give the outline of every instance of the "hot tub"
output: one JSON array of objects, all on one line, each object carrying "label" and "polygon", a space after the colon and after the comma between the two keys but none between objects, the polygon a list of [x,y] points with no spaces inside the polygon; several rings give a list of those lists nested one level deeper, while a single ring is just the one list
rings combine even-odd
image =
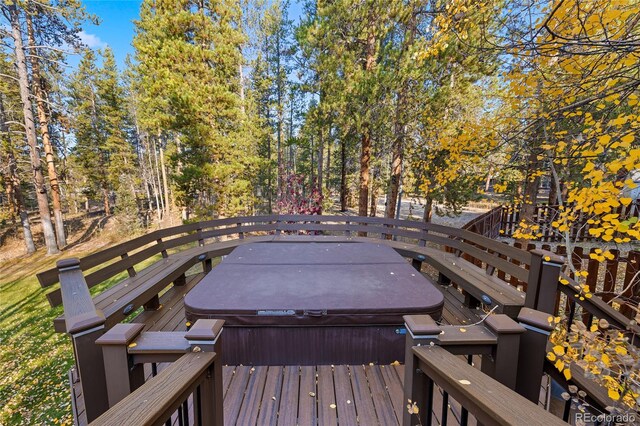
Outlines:
[{"label": "hot tub", "polygon": [[226,321],[222,338],[223,362],[234,365],[300,365],[386,363],[404,359],[404,329],[402,316],[408,314],[429,314],[437,320],[440,316],[444,298],[437,288],[391,248],[381,244],[352,242],[265,242],[247,244],[237,248],[196,285],[185,297],[186,319],[192,322],[201,318],[218,318]]}]

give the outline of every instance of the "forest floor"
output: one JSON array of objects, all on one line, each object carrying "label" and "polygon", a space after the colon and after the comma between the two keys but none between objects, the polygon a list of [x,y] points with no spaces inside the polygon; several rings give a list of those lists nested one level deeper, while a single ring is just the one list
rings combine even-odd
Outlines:
[{"label": "forest floor", "polygon": [[[39,224],[34,224],[33,229],[37,246],[41,247],[35,254],[27,255],[21,237],[17,232],[5,233],[0,245],[0,372],[0,425],[37,424],[72,424],[67,374],[73,362],[72,350],[69,339],[65,334],[55,333],[52,324],[53,319],[62,313],[62,306],[51,309],[44,295],[50,290],[40,287],[35,274],[54,266],[57,260],[68,257],[82,257],[123,240],[134,238],[137,234],[123,234],[115,219],[98,214],[85,214],[67,218],[68,237],[69,245],[62,253],[50,256],[45,255]],[[455,226],[460,226],[490,208],[485,206],[466,208],[461,215],[455,218],[434,215],[434,222]],[[402,202],[401,217],[417,219],[422,218],[422,209],[409,199]],[[98,293],[123,277],[117,275],[107,282],[91,289],[93,294]],[[384,210],[384,199],[378,205],[379,216]]]}]

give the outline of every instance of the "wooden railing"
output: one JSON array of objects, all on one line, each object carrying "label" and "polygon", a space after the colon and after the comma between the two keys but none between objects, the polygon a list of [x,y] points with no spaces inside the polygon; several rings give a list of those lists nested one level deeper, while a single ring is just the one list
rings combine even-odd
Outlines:
[{"label": "wooden railing", "polygon": [[[179,424],[186,426],[190,424],[223,426],[222,415],[215,410],[215,383],[213,369],[216,353],[199,352],[184,355],[132,393],[127,396],[91,423],[92,426],[131,425],[161,425],[169,421],[171,425],[172,416],[179,416]],[[186,411],[177,411],[186,405],[191,395],[194,409],[192,418]]]},{"label": "wooden railing", "polygon": [[[562,242],[564,237],[552,228],[552,222],[556,220],[560,211],[557,205],[540,204],[535,206],[533,218],[534,223],[540,227],[537,232],[541,234],[540,240],[547,242]],[[511,238],[518,227],[521,217],[521,205],[502,206],[502,211],[500,235]],[[591,225],[588,215],[584,214],[580,214],[578,218],[572,223],[569,233],[573,241],[590,241],[595,239],[589,232]],[[637,200],[629,206],[621,206],[611,213],[620,214],[620,220],[632,217],[636,217],[640,218],[640,200]]]},{"label": "wooden railing", "polygon": [[499,237],[502,224],[503,210],[503,206],[498,206],[484,213],[465,224],[462,228],[463,229],[494,239]]},{"label": "wooden railing", "polygon": [[[632,250],[625,254],[616,249],[609,250],[613,257],[602,262],[589,256],[603,251],[595,247],[586,250],[578,245],[573,250],[570,258],[576,270],[583,270],[589,272],[583,283],[594,297],[582,297],[584,292],[566,264],[560,277],[565,284],[546,281],[550,288],[541,290],[544,295],[537,305],[538,308],[555,316],[562,316],[567,319],[563,323],[568,333],[575,321],[581,321],[589,328],[603,319],[613,327],[629,337],[632,344],[640,347],[640,326],[632,321],[637,314],[636,310],[640,302],[640,252]],[[587,402],[603,413],[608,406],[612,406],[616,403],[609,398],[606,388],[595,381],[585,377],[584,372],[578,365],[573,364],[569,367],[572,372],[572,379],[568,381],[564,375],[559,373],[551,362],[546,362],[545,371],[566,388],[571,384],[577,385],[586,395]],[[554,250],[557,255],[567,257],[566,246],[557,245]],[[499,277],[515,286],[520,284],[515,280],[506,278],[498,272]],[[568,421],[570,401],[567,401],[563,418]],[[505,220],[503,215],[503,225],[513,227],[513,220]],[[526,250],[534,250],[537,245],[530,243]],[[543,243],[542,248],[550,252],[551,246]],[[612,301],[619,305],[619,310],[612,307]],[[510,215],[514,215],[514,210],[504,210]],[[472,256],[466,255],[471,262],[475,261]],[[515,248],[523,248],[516,241]],[[546,241],[553,241],[550,237]]]},{"label": "wooden railing", "polygon": [[[54,322],[57,331],[69,333],[73,341],[77,367],[82,383],[92,384],[83,388],[87,417],[92,421],[109,408],[108,379],[102,366],[104,362],[103,348],[96,342],[123,320],[129,320],[139,307],[151,312],[161,306],[159,295],[181,298],[187,270],[201,262],[205,272],[210,271],[212,259],[229,253],[239,245],[254,241],[294,241],[302,235],[309,239],[358,242],[376,238],[379,243],[389,245],[402,255],[412,259],[414,268],[421,270],[424,261],[434,268],[445,278],[452,281],[467,292],[469,306],[487,305],[496,311],[517,319],[522,306],[538,309],[548,289],[554,287],[553,300],[563,259],[551,253],[540,251],[529,252],[512,247],[467,230],[419,222],[352,216],[308,216],[285,215],[232,218],[189,224],[156,231],[83,258],[61,261],[56,268],[38,274],[41,285],[48,288],[60,282],[60,287],[46,295],[53,306],[63,303],[65,314]],[[119,282],[92,299],[88,288],[120,277]],[[511,280],[527,288],[526,294],[513,288],[505,280]],[[464,261],[463,256],[471,257],[473,262]]]},{"label": "wooden railing", "polygon": [[[422,395],[415,394],[411,400],[418,408],[418,413],[411,415],[411,422],[404,425],[412,424],[431,425],[434,411],[441,409],[440,424],[446,424],[447,412],[451,397],[478,420],[478,424],[491,425],[538,425],[542,426],[567,425],[562,421],[536,404],[517,394],[507,387],[479,371],[442,347],[435,345],[429,346],[412,347],[412,353],[416,367],[413,371],[415,387],[424,390]],[[441,407],[435,407],[435,385],[442,389]],[[463,414],[460,423],[466,425],[467,417]]]}]

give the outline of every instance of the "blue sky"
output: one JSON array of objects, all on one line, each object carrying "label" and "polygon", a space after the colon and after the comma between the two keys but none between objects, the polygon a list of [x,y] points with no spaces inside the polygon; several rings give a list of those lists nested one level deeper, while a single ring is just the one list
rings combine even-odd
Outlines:
[{"label": "blue sky", "polygon": [[[134,33],[134,26],[133,21],[139,17],[140,0],[85,0],[83,3],[88,12],[98,16],[101,22],[98,26],[87,23],[83,26],[84,30],[81,36],[86,44],[93,49],[103,48],[108,45],[112,48],[119,66],[122,70],[125,58],[128,53],[133,53],[133,49],[131,43]],[[72,66],[76,65],[79,59],[77,56],[69,60]]]},{"label": "blue sky", "polygon": [[[125,58],[129,53],[133,54],[133,48],[131,44],[134,34],[134,20],[138,19],[141,0],[84,0],[83,3],[88,12],[98,16],[101,22],[98,26],[88,23],[83,26],[82,39],[91,48],[98,49],[110,46],[114,52],[119,68],[123,70]],[[293,0],[289,12],[290,17],[296,20],[300,16],[302,7],[299,3]],[[79,55],[74,55],[69,58],[69,63],[72,67],[76,66],[79,60]]]}]

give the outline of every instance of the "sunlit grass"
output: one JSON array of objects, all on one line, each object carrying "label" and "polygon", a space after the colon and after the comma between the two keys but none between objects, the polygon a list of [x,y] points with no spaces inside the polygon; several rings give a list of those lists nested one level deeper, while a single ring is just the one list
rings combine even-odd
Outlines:
[{"label": "sunlit grass", "polygon": [[[30,257],[17,260],[5,265],[0,265],[0,372],[0,425],[35,424],[72,424],[71,403],[67,372],[73,366],[73,355],[70,339],[66,334],[54,333],[53,319],[62,314],[62,307],[50,308],[45,295],[53,288],[42,289],[37,280],[36,273],[54,266],[56,260],[67,256],[47,257],[39,253]],[[124,272],[91,289],[92,295],[102,291],[128,275]],[[157,256],[140,265],[142,267],[157,260]],[[81,257],[89,253],[73,253],[74,257]]]}]

